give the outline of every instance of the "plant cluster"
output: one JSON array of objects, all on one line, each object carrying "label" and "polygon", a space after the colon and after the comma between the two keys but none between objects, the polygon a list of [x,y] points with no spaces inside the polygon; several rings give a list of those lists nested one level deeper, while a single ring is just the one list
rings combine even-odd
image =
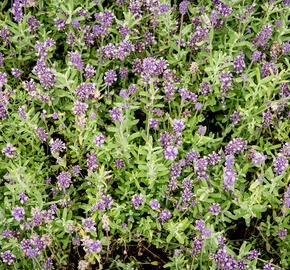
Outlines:
[{"label": "plant cluster", "polygon": [[178,0],[5,0],[0,2],[0,269],[7,269],[188,269],[261,269],[266,270],[289,269],[289,217],[290,210],[289,159],[290,155],[289,128],[289,49],[289,0],[268,0],[262,1]]}]

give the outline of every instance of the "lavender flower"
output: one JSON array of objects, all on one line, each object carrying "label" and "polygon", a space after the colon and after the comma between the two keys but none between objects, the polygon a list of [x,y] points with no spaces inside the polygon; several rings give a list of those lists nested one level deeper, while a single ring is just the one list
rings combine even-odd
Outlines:
[{"label": "lavender flower", "polygon": [[290,50],[290,42],[288,41],[284,43],[283,44],[282,49],[282,53],[285,54],[287,54]]},{"label": "lavender flower", "polygon": [[239,260],[237,264],[237,266],[239,270],[244,269],[248,269],[249,267],[249,265],[243,260]]},{"label": "lavender flower", "polygon": [[75,246],[79,246],[80,244],[80,238],[78,234],[76,237],[72,237],[72,244]]},{"label": "lavender flower", "polygon": [[273,267],[272,268],[271,263],[265,263],[263,269],[264,270],[275,270],[275,267]]},{"label": "lavender flower", "polygon": [[116,168],[119,169],[123,168],[125,165],[124,161],[121,159],[116,159],[114,163],[115,163]]},{"label": "lavender flower", "polygon": [[282,152],[284,156],[288,158],[290,157],[290,143],[288,142],[286,143],[285,144],[281,149],[281,154]]},{"label": "lavender flower", "polygon": [[85,72],[84,77],[87,79],[91,78],[95,75],[96,71],[94,67],[89,64],[87,64],[85,68]]},{"label": "lavender flower", "polygon": [[18,194],[20,198],[20,203],[22,204],[26,204],[27,202],[28,196],[24,193],[26,192],[19,192]]},{"label": "lavender flower", "polygon": [[171,178],[175,178],[179,176],[181,172],[181,167],[179,163],[175,163],[177,164],[171,164],[170,169],[170,176]]},{"label": "lavender flower", "polygon": [[197,131],[199,135],[203,135],[204,134],[206,129],[205,128],[204,126],[199,126],[198,130]]},{"label": "lavender flower", "polygon": [[154,75],[155,72],[157,68],[157,64],[156,60],[152,57],[148,57],[143,60],[143,66],[142,64],[143,70],[143,72],[147,75],[149,76]]},{"label": "lavender flower", "polygon": [[236,179],[236,174],[234,169],[230,168],[225,168],[224,174],[223,177],[224,184],[227,186],[233,186]]},{"label": "lavender flower", "polygon": [[0,91],[2,87],[2,86],[7,83],[7,74],[5,73],[0,72]]},{"label": "lavender flower", "polygon": [[220,162],[220,155],[215,152],[212,152],[212,153],[208,155],[207,159],[208,163],[208,165],[214,165]]},{"label": "lavender flower", "polygon": [[177,179],[173,179],[169,181],[168,186],[168,190],[171,191],[176,190],[178,188],[178,184],[176,180]]},{"label": "lavender flower", "polygon": [[259,152],[255,150],[253,154],[252,160],[253,164],[257,166],[258,165],[263,162],[267,159],[267,155],[262,154],[264,153],[259,153]]},{"label": "lavender flower", "polygon": [[69,187],[71,183],[71,174],[67,172],[62,172],[57,178],[58,182],[59,183],[57,183],[60,189],[60,190],[64,190],[68,188],[69,188]]},{"label": "lavender flower", "polygon": [[78,99],[78,100],[74,102],[74,107],[72,109],[73,113],[78,116],[84,116],[86,111],[87,111],[89,106],[88,105],[85,101],[84,103],[81,99]]},{"label": "lavender flower", "polygon": [[220,212],[220,204],[218,203],[214,203],[208,208],[208,212],[210,212],[214,215],[218,215]]},{"label": "lavender flower", "polygon": [[45,142],[47,139],[48,135],[44,129],[40,127],[37,127],[35,131],[36,133],[36,134],[41,141],[41,142]]},{"label": "lavender flower", "polygon": [[75,166],[71,169],[71,173],[75,175],[73,176],[77,176],[75,177],[79,176],[80,172],[80,166],[78,165],[76,166]]},{"label": "lavender flower", "polygon": [[65,20],[58,17],[57,17],[54,19],[55,25],[58,29],[58,30],[63,31],[64,31],[64,30],[66,27],[66,22]]},{"label": "lavender flower", "polygon": [[35,81],[32,79],[30,79],[30,81],[23,82],[23,85],[26,90],[30,96],[30,97],[34,99],[39,92],[40,91],[36,88]]},{"label": "lavender flower", "polygon": [[277,69],[278,70],[276,66],[273,63],[269,62],[265,62],[262,67],[260,71],[261,73],[261,78],[264,78],[268,76],[271,76],[271,70],[274,75],[278,74],[277,73]]},{"label": "lavender flower", "polygon": [[115,107],[111,110],[110,111],[110,115],[113,121],[117,121],[121,123],[123,120],[122,116],[122,112],[119,108]]},{"label": "lavender flower", "polygon": [[56,79],[55,75],[53,74],[51,69],[47,68],[46,62],[42,59],[38,59],[40,60],[37,60],[37,65],[33,68],[33,72],[37,75],[42,86],[46,89],[53,87],[57,80]]},{"label": "lavender flower", "polygon": [[96,158],[96,154],[93,152],[89,152],[91,153],[87,153],[87,163],[88,169],[94,171],[99,167],[98,163],[98,159]]},{"label": "lavender flower", "polygon": [[8,27],[3,27],[5,28],[2,28],[0,32],[0,36],[2,37],[6,44],[6,45],[11,44],[11,42],[8,38],[12,36],[12,33],[6,28]]},{"label": "lavender flower", "polygon": [[231,86],[231,82],[232,74],[229,72],[227,72],[223,71],[220,77],[219,78],[219,79],[222,83],[221,87],[223,91],[225,91],[229,90]]},{"label": "lavender flower", "polygon": [[84,68],[83,63],[81,59],[81,57],[77,51],[75,52],[69,52],[68,55],[69,53],[70,60],[69,65],[74,65],[76,66],[78,71],[82,72]]},{"label": "lavender flower", "polygon": [[40,25],[40,22],[34,17],[36,16],[29,16],[27,20],[27,25],[29,26],[29,30],[30,32],[34,32],[39,29]]},{"label": "lavender flower", "polygon": [[12,214],[17,221],[22,221],[20,220],[24,219],[25,212],[23,207],[21,207],[15,206],[12,210]]},{"label": "lavender flower", "polygon": [[238,55],[235,59],[233,63],[234,69],[236,73],[241,73],[243,69],[244,66],[245,68],[245,64],[244,59],[245,55],[241,52],[240,51],[240,55]]},{"label": "lavender flower", "polygon": [[233,9],[222,2],[218,0],[213,0],[212,3],[212,4],[216,6],[218,13],[225,17],[227,17],[231,14],[232,10]]},{"label": "lavender flower", "polygon": [[202,230],[203,239],[204,237],[207,238],[211,236],[211,230],[208,228],[206,228]]},{"label": "lavender flower", "polygon": [[119,73],[121,80],[124,81],[125,80],[127,75],[129,71],[128,70],[126,67],[122,67],[121,69],[120,67]]},{"label": "lavender flower", "polygon": [[18,69],[14,68],[11,69],[11,74],[16,78],[20,78],[20,76],[22,73],[22,71]]},{"label": "lavender flower", "polygon": [[290,94],[288,83],[281,83],[280,86],[280,94],[279,92],[280,96],[282,96],[283,98],[287,98]]},{"label": "lavender flower", "polygon": [[208,161],[207,158],[199,158],[201,159],[197,159],[195,162],[194,168],[198,174],[202,174],[206,170],[208,165]]},{"label": "lavender flower", "polygon": [[272,25],[270,24],[265,24],[262,29],[252,41],[254,45],[255,48],[260,47],[264,50],[268,47],[268,41],[270,38],[272,34]]},{"label": "lavender flower", "polygon": [[104,78],[105,83],[107,86],[111,86],[116,80],[117,82],[117,75],[115,71],[114,70],[110,70],[106,72]]},{"label": "lavender flower", "polygon": [[196,220],[195,223],[195,229],[199,231],[200,232],[202,232],[205,227],[205,223],[204,220],[200,219],[202,220]]},{"label": "lavender flower", "polygon": [[190,39],[188,43],[188,47],[191,49],[196,50],[198,49],[200,43],[204,41],[207,42],[208,42],[208,28],[206,27],[201,27],[199,25],[196,29],[196,31],[188,38]]},{"label": "lavender flower", "polygon": [[51,139],[50,142],[51,152],[55,154],[66,149],[66,145],[65,144],[61,139],[57,138],[58,139]]},{"label": "lavender flower", "polygon": [[96,145],[97,146],[99,147],[102,146],[105,140],[105,138],[102,134],[98,134],[94,139],[93,141]]},{"label": "lavender flower", "polygon": [[129,95],[132,95],[136,92],[137,88],[135,84],[130,84],[128,88],[128,91]]},{"label": "lavender flower", "polygon": [[209,82],[203,82],[201,83],[200,84],[200,90],[204,96],[205,96],[212,91],[212,90],[211,86]]},{"label": "lavender flower", "polygon": [[18,107],[18,113],[22,119],[26,119],[26,111],[24,106],[22,105]]},{"label": "lavender flower", "polygon": [[182,1],[179,5],[179,10],[182,15],[185,15],[187,12],[187,8],[189,4],[190,3],[186,0]]},{"label": "lavender flower", "polygon": [[220,249],[216,254],[212,255],[212,257],[216,262],[216,266],[220,269],[228,270],[235,269],[236,269],[237,265],[237,263],[235,259],[234,261],[234,256],[232,255],[227,254],[225,249]]},{"label": "lavender flower", "polygon": [[246,149],[247,144],[248,143],[240,138],[236,138],[229,142],[229,143],[226,147],[225,145],[225,150],[226,154],[231,154],[236,153],[238,154],[242,152]]},{"label": "lavender flower", "polygon": [[259,51],[257,50],[253,52],[252,57],[252,61],[259,61],[261,59],[262,53]]},{"label": "lavender flower", "polygon": [[15,150],[16,152],[16,147],[14,147],[11,143],[7,143],[6,148],[5,146],[2,150],[2,153],[6,155],[7,157],[12,158],[13,158],[14,154]]},{"label": "lavender flower", "polygon": [[73,27],[77,29],[78,27],[79,29],[80,23],[77,21],[79,20],[74,19],[71,24],[72,24]]},{"label": "lavender flower", "polygon": [[4,54],[0,52],[0,67],[3,66],[4,56]]},{"label": "lavender flower", "polygon": [[171,218],[172,216],[171,212],[168,210],[166,209],[161,211],[159,216],[160,218],[161,223],[164,224],[164,222]]},{"label": "lavender flower", "polygon": [[98,253],[101,252],[102,248],[102,242],[99,240],[95,241],[91,240],[90,243],[90,251],[91,253],[94,252]]},{"label": "lavender flower", "polygon": [[47,58],[48,53],[48,49],[49,45],[48,47],[45,41],[44,43],[42,42],[37,41],[35,47],[35,48],[37,51],[36,56],[40,56],[40,58]]},{"label": "lavender flower", "polygon": [[262,127],[265,128],[267,127],[272,123],[273,119],[273,114],[269,111],[267,110],[262,113],[263,117]]},{"label": "lavender flower", "polygon": [[279,175],[283,173],[287,168],[288,167],[288,163],[287,159],[280,154],[278,154],[277,158],[274,158],[274,172],[278,174]]},{"label": "lavender flower", "polygon": [[192,245],[192,251],[190,253],[195,257],[197,257],[200,252],[202,249],[204,243],[201,237],[195,237]]},{"label": "lavender flower", "polygon": [[142,2],[138,0],[131,0],[129,3],[128,9],[133,15],[137,15],[136,16],[135,18],[139,18],[142,14],[141,5],[142,7]]},{"label": "lavender flower", "polygon": [[173,132],[177,134],[183,133],[182,132],[185,127],[184,120],[182,119],[174,119],[173,126]]},{"label": "lavender flower", "polygon": [[182,182],[182,188],[185,190],[192,190],[193,186],[193,181],[190,179],[184,179]]},{"label": "lavender flower", "polygon": [[150,118],[149,120],[149,124],[151,127],[152,128],[155,130],[158,128],[159,124],[157,120],[153,118]]},{"label": "lavender flower", "polygon": [[167,160],[174,160],[176,157],[178,153],[178,149],[177,148],[172,146],[168,146],[165,150],[164,153],[166,161]]},{"label": "lavender flower", "polygon": [[129,27],[124,27],[120,25],[118,25],[118,31],[119,31],[121,35],[121,39],[122,41],[125,40],[126,36],[130,33],[130,31]]},{"label": "lavender flower", "polygon": [[23,12],[22,8],[23,4],[22,5],[22,0],[14,0],[13,2],[12,11],[13,14],[15,16],[13,17],[16,22],[21,22],[23,18]]},{"label": "lavender flower", "polygon": [[4,251],[6,252],[1,252],[1,257],[3,262],[9,264],[7,265],[11,265],[14,261],[14,259],[17,257],[9,250]]},{"label": "lavender flower", "polygon": [[239,111],[234,111],[232,115],[231,116],[230,120],[231,120],[233,128],[236,124],[237,124],[239,120],[243,118],[243,117],[240,113]]},{"label": "lavender flower", "polygon": [[138,209],[140,205],[144,204],[143,203],[143,199],[142,196],[143,198],[142,194],[138,195],[136,194],[132,197],[132,201],[131,205],[136,209]]},{"label": "lavender flower", "polygon": [[13,232],[10,230],[6,230],[8,229],[4,230],[2,233],[2,236],[5,238],[12,237],[13,236]]},{"label": "lavender flower", "polygon": [[194,108],[197,112],[198,111],[201,110],[203,106],[202,103],[198,102],[197,102]]},{"label": "lavender flower", "polygon": [[287,230],[282,228],[281,228],[277,231],[277,235],[280,239],[284,240],[287,235]]},{"label": "lavender flower", "polygon": [[83,219],[82,222],[85,231],[91,231],[89,230],[96,231],[95,225],[97,224],[92,220],[94,219],[90,218],[86,218],[88,219]]},{"label": "lavender flower", "polygon": [[167,4],[160,4],[159,6],[159,10],[160,14],[167,13],[169,10],[170,12],[170,6]]},{"label": "lavender flower", "polygon": [[201,155],[197,152],[193,150],[190,150],[186,155],[185,157],[187,162],[188,163],[193,162],[199,158],[200,156]]},{"label": "lavender flower", "polygon": [[160,202],[159,204],[158,200],[154,199],[152,200],[151,200],[149,204],[152,209],[155,210],[159,209],[160,207]]}]

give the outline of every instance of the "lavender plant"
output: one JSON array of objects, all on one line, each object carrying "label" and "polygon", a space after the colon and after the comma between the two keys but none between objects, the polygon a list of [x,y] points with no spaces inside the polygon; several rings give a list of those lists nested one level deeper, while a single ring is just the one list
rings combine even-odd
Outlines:
[{"label": "lavender plant", "polygon": [[93,1],[82,0],[52,1],[32,0],[14,0],[0,2],[0,247],[0,263],[1,269],[190,269],[289,269],[289,210],[290,206],[289,165],[289,31],[289,0],[243,1],[208,0],[200,1],[139,0]]}]

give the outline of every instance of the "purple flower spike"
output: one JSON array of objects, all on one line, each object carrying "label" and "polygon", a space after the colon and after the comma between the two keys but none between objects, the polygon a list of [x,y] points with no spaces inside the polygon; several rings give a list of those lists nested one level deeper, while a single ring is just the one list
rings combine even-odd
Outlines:
[{"label": "purple flower spike", "polygon": [[98,134],[94,139],[93,141],[96,145],[97,146],[99,147],[102,146],[105,140],[105,138],[102,134]]},{"label": "purple flower spike", "polygon": [[117,75],[115,71],[114,70],[110,70],[106,72],[104,77],[104,81],[107,86],[111,86],[113,83],[117,81]]},{"label": "purple flower spike", "polygon": [[233,186],[235,182],[236,178],[236,174],[234,169],[230,168],[226,168],[223,176],[224,184],[228,186]]},{"label": "purple flower spike", "polygon": [[187,10],[189,3],[187,0],[182,1],[179,5],[179,10],[182,15],[185,15],[187,12]]},{"label": "purple flower spike", "polygon": [[97,224],[92,220],[94,219],[90,218],[86,218],[88,219],[83,219],[82,222],[85,231],[91,231],[89,230],[96,231],[95,225]]},{"label": "purple flower spike", "polygon": [[1,257],[3,262],[9,264],[7,265],[11,265],[16,257],[14,254],[12,254],[10,250],[6,250],[5,252],[1,252]]},{"label": "purple flower spike", "polygon": [[274,159],[274,172],[278,174],[279,175],[281,174],[287,169],[288,165],[287,159],[280,154],[279,154],[277,158]]},{"label": "purple flower spike", "polygon": [[101,252],[102,248],[102,242],[99,240],[95,241],[91,240],[90,243],[90,251],[91,253],[94,252],[98,253]]},{"label": "purple flower spike", "polygon": [[65,190],[65,189],[69,188],[71,181],[71,174],[67,172],[63,172],[56,178],[58,179],[58,183],[57,183],[59,187],[61,190]]},{"label": "purple flower spike", "polygon": [[135,194],[132,198],[132,201],[131,205],[136,209],[138,209],[140,205],[144,204],[143,203],[143,201],[142,194],[138,195]]},{"label": "purple flower spike", "polygon": [[19,207],[17,206],[12,209],[12,214],[17,221],[22,221],[20,220],[24,219],[25,212],[23,207]]},{"label": "purple flower spike", "polygon": [[199,133],[197,134],[203,135],[205,132],[205,127],[204,126],[200,126],[197,131]]},{"label": "purple flower spike", "polygon": [[159,204],[158,200],[154,199],[152,200],[151,200],[149,204],[152,209],[155,210],[159,209],[160,207],[160,202]]},{"label": "purple flower spike", "polygon": [[168,146],[165,150],[164,152],[165,156],[165,159],[168,160],[174,160],[176,157],[178,153],[178,149],[177,148],[172,146]]},{"label": "purple flower spike", "polygon": [[122,116],[122,112],[119,108],[115,107],[111,110],[110,111],[110,115],[113,121],[117,121],[121,123],[123,119]]},{"label": "purple flower spike", "polygon": [[7,157],[12,158],[13,158],[14,154],[15,150],[16,152],[16,147],[14,147],[11,143],[7,143],[6,148],[5,146],[2,150],[2,153],[6,155]]}]

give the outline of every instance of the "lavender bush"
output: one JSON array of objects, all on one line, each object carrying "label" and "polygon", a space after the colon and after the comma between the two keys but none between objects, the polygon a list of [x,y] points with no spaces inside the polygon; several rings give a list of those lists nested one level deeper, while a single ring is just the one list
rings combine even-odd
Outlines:
[{"label": "lavender bush", "polygon": [[289,269],[289,218],[290,209],[289,160],[290,155],[289,128],[289,0],[252,1],[248,0],[229,1],[209,0],[200,1],[138,0],[65,0],[5,0],[0,3],[0,253],[0,269],[206,269]]}]

